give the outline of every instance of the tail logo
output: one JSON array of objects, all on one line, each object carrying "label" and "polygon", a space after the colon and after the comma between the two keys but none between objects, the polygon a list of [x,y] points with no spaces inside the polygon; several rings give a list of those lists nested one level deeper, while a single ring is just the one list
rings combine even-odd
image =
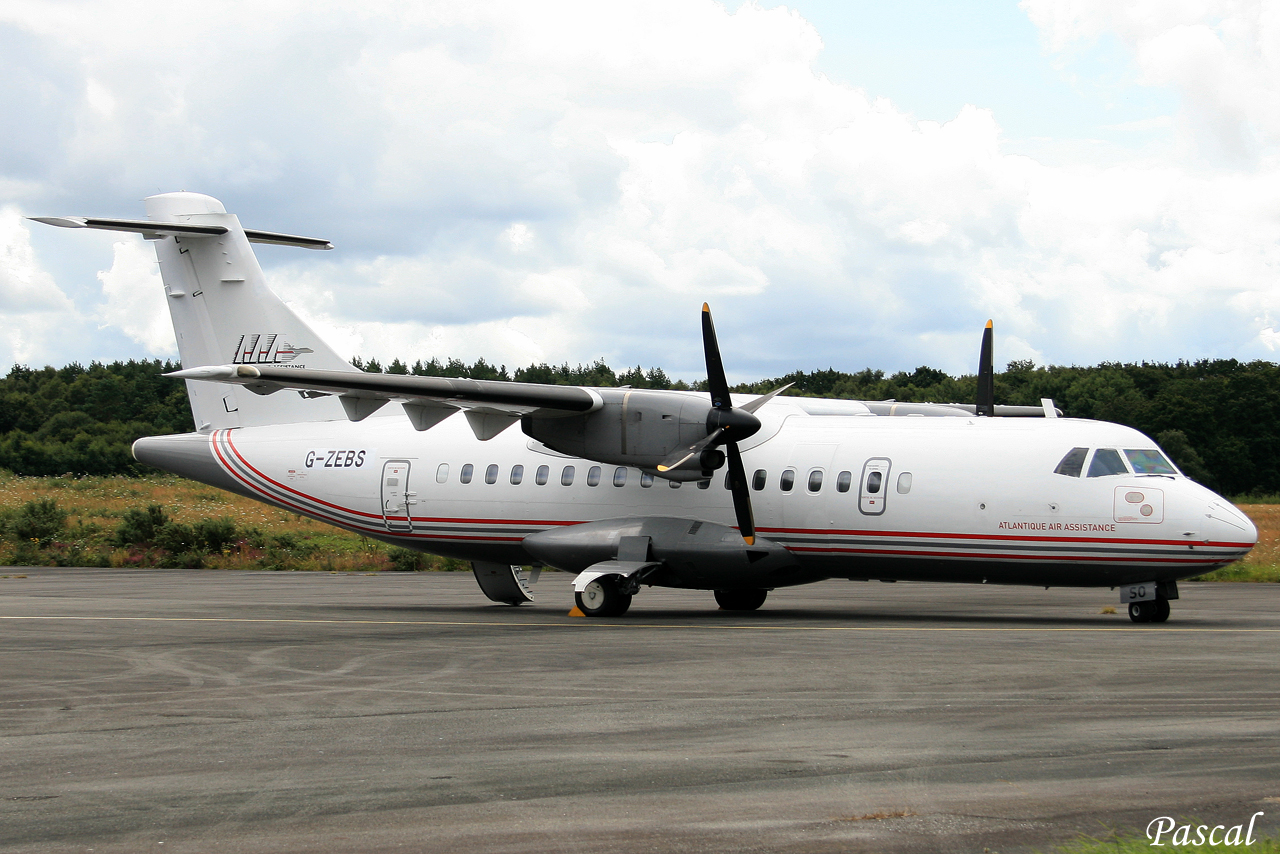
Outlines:
[{"label": "tail logo", "polygon": [[278,332],[269,334],[247,334],[241,335],[232,358],[232,364],[275,364],[292,362],[297,357],[314,352],[311,348],[296,346],[282,339]]}]

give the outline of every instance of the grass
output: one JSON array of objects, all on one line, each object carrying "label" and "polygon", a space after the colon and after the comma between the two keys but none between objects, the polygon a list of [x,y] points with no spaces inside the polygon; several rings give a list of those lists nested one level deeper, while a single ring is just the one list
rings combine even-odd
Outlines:
[{"label": "grass", "polygon": [[21,477],[0,470],[0,514],[12,513],[29,502],[52,498],[68,515],[66,530],[53,545],[43,548],[10,540],[0,542],[0,565],[84,565],[145,566],[160,565],[167,556],[154,549],[118,547],[111,541],[126,512],[160,504],[174,522],[190,525],[204,519],[229,519],[235,526],[238,539],[234,546],[217,554],[200,556],[199,564],[212,568],[341,571],[373,571],[400,568],[451,570],[468,568],[463,562],[434,556],[415,556],[372,539],[237,495],[171,475],[155,475],[144,477]]},{"label": "grass", "polygon": [[[324,523],[172,475],[159,474],[145,477],[22,477],[0,470],[0,513],[11,512],[31,501],[53,498],[69,514],[67,530],[55,549],[34,550],[23,543],[0,542],[0,565],[11,565],[20,557],[32,558],[23,564],[78,559],[89,565],[154,565],[164,556],[112,546],[112,536],[127,512],[154,504],[164,507],[174,522],[190,525],[205,519],[229,519],[244,536],[236,548],[203,558],[203,565],[215,568],[277,568],[336,571],[370,571],[397,568],[451,570],[468,568],[460,561],[430,556],[411,558],[395,548]],[[1259,543],[1245,560],[1191,580],[1211,581],[1280,582],[1280,496],[1248,496],[1238,507],[1252,519],[1259,531]]]}]

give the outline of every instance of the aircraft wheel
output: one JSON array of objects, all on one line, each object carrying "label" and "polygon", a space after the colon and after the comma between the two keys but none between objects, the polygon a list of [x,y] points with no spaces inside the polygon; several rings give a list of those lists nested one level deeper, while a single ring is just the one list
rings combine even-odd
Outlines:
[{"label": "aircraft wheel", "polygon": [[581,592],[575,593],[575,601],[577,606],[587,617],[605,617],[620,616],[628,610],[633,596],[621,592],[617,575],[605,575],[597,578],[588,583]]},{"label": "aircraft wheel", "polygon": [[1137,623],[1143,623],[1152,622],[1156,615],[1156,602],[1131,602],[1128,608],[1128,613],[1132,622]]},{"label": "aircraft wheel", "polygon": [[1150,622],[1163,623],[1169,619],[1171,609],[1168,600],[1160,599],[1155,602],[1155,609]]},{"label": "aircraft wheel", "polygon": [[759,609],[767,599],[768,591],[763,589],[719,589],[714,591],[714,596],[716,601],[722,609],[737,611],[753,611]]}]

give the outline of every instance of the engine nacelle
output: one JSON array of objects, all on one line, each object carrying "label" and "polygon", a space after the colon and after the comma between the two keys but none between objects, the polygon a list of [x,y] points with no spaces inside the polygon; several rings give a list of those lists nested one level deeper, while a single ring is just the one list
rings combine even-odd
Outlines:
[{"label": "engine nacelle", "polygon": [[668,472],[658,473],[655,467],[677,449],[702,439],[708,434],[708,419],[713,409],[704,394],[635,389],[597,389],[604,406],[584,415],[549,417],[526,415],[521,422],[523,432],[555,451],[608,464],[637,467],[671,480],[699,480],[706,476],[703,465],[717,460],[691,460],[686,465]]},{"label": "engine nacelle", "polygon": [[[758,537],[753,545],[747,545],[738,530],[725,525],[686,518],[645,517],[607,520],[549,529],[524,537],[524,549],[543,564],[574,572],[617,558],[622,537],[646,537],[650,540],[647,559],[663,563],[645,582],[663,586],[708,589],[735,587],[773,588],[801,582],[798,565],[791,553],[777,543]],[[806,576],[803,581],[817,580]]]}]

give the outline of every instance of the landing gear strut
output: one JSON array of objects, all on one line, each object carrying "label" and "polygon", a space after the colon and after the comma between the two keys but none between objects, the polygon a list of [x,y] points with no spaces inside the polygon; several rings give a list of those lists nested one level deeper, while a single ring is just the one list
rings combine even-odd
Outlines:
[{"label": "landing gear strut", "polygon": [[1150,622],[1161,623],[1166,622],[1170,615],[1170,607],[1168,599],[1158,599],[1151,601],[1131,602],[1128,607],[1128,613],[1131,620],[1135,623],[1146,623]]},{"label": "landing gear strut", "polygon": [[577,607],[588,617],[607,617],[620,616],[628,610],[632,601],[632,594],[623,592],[621,580],[617,575],[610,574],[601,576],[590,581],[581,592],[574,593]]}]

